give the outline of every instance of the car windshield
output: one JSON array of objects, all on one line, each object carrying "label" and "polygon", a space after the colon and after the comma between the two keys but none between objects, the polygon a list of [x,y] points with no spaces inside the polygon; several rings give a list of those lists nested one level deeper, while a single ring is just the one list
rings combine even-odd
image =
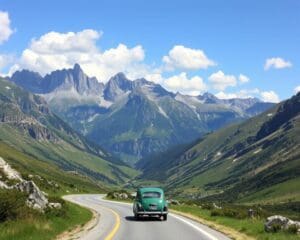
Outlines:
[{"label": "car windshield", "polygon": [[156,192],[152,191],[150,192],[144,192],[142,195],[143,198],[160,198],[161,197],[161,193],[160,192]]}]

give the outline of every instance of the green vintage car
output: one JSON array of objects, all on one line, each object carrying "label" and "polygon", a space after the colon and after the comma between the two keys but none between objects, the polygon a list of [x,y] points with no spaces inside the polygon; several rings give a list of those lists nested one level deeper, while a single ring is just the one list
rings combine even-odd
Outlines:
[{"label": "green vintage car", "polygon": [[133,212],[136,219],[138,219],[142,216],[157,216],[164,220],[165,221],[167,220],[168,208],[167,202],[164,195],[164,191],[160,188],[149,187],[145,188],[139,188],[137,191],[135,200],[133,206]]}]

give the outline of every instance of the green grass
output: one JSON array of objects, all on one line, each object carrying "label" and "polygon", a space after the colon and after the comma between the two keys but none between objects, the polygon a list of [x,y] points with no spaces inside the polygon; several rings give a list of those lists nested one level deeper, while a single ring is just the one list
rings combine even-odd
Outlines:
[{"label": "green grass", "polygon": [[244,219],[237,219],[229,217],[219,216],[211,216],[211,210],[202,209],[197,206],[179,205],[181,206],[172,206],[172,209],[185,213],[187,213],[200,218],[216,224],[225,226],[233,229],[239,232],[255,238],[259,240],[293,240],[300,239],[299,235],[284,232],[272,233],[266,233],[264,230],[264,219],[252,219],[248,218]]},{"label": "green grass", "polygon": [[278,184],[274,185],[270,187],[257,192],[248,197],[244,198],[240,200],[241,203],[262,204],[271,203],[295,201],[300,201],[300,194],[299,190],[300,186],[300,177]]},{"label": "green grass", "polygon": [[[96,179],[99,172],[105,179],[106,183],[113,181],[116,183],[121,183],[129,179],[127,178],[136,176],[138,172],[124,165],[112,164],[110,162],[106,161],[98,156],[88,153],[80,149],[65,141],[61,141],[59,144],[45,141],[36,141],[25,135],[20,134],[20,132],[12,126],[6,125],[5,124],[0,126],[0,139],[16,147],[18,151],[26,153],[39,159],[50,163],[70,165],[73,169],[74,166],[79,168],[83,167],[90,171],[90,175],[94,174]],[[115,174],[117,169],[119,174]],[[121,172],[126,170],[126,173]],[[102,181],[101,176],[100,179]]]},{"label": "green grass", "polygon": [[[67,193],[102,193],[106,190],[103,186],[96,182],[94,182],[90,179],[84,176],[72,174],[59,169],[56,165],[42,161],[17,150],[13,147],[8,145],[0,140],[0,156],[6,161],[15,169],[20,172],[23,178],[28,179],[28,175],[37,175],[43,178],[41,180],[35,176],[33,179],[37,185],[44,191],[52,195],[57,195],[59,196],[64,195]],[[60,186],[57,188],[48,184],[49,181],[53,181]]]},{"label": "green grass", "polygon": [[[51,211],[44,214],[39,213],[28,208],[25,204],[26,196],[20,193],[15,193],[10,190],[5,194],[0,192],[0,239],[6,240],[51,239],[62,232],[73,229],[76,226],[86,223],[92,217],[92,213],[88,210],[79,206],[57,199],[57,196],[61,196],[70,193],[103,193],[105,190],[101,185],[84,176],[71,174],[60,169],[55,165],[35,158],[17,150],[13,147],[8,145],[4,142],[0,140],[0,156],[14,168],[20,172],[23,178],[27,179],[29,174],[34,176],[32,179],[38,186],[42,190],[48,193],[50,201],[54,202],[61,201],[65,203],[62,210]],[[50,184],[49,181],[58,184],[58,188]]]},{"label": "green grass", "polygon": [[54,239],[58,235],[64,231],[73,229],[76,225],[82,226],[92,218],[92,213],[86,209],[70,203],[66,203],[66,214],[62,216],[57,216],[53,214],[46,215],[38,214],[33,217],[31,217],[19,220],[9,221],[0,224],[0,240],[39,240],[41,239],[46,240]]}]

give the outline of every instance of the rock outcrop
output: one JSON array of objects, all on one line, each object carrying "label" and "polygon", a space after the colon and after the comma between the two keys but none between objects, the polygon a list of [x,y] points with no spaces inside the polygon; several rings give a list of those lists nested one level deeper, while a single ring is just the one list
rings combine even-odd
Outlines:
[{"label": "rock outcrop", "polygon": [[297,233],[300,233],[300,222],[291,220],[291,219],[279,215],[275,215],[267,218],[267,219],[264,226],[266,232],[275,232],[281,230],[288,230],[292,228],[293,228],[297,229]]},{"label": "rock outcrop", "polygon": [[[23,179],[18,171],[17,171],[10,166],[4,159],[0,157],[0,172],[1,170],[0,179],[0,188],[10,190],[15,189],[22,192],[26,193],[28,196],[26,202],[26,203],[29,207],[43,212],[47,207],[60,209],[63,206],[59,203],[49,203],[49,202],[46,196],[46,193],[43,193],[36,184],[32,180],[28,181]],[[2,177],[5,180],[12,180],[17,181],[17,183],[13,185],[8,185],[7,182],[2,181]]]},{"label": "rock outcrop", "polygon": [[18,172],[12,168],[11,167],[8,163],[7,164],[5,160],[4,162],[4,159],[0,157],[0,169],[6,177],[7,179],[12,180],[16,180],[21,181],[23,180]]},{"label": "rock outcrop", "polygon": [[28,206],[34,209],[41,210],[42,210],[46,208],[48,203],[48,199],[46,197],[43,192],[41,192],[39,188],[37,186],[33,181],[28,181],[24,180],[15,185],[14,188],[22,192],[24,192],[28,194],[27,202],[26,202]]},{"label": "rock outcrop", "polygon": [[115,192],[109,192],[107,195],[108,198],[120,200],[126,200],[133,199],[133,197],[130,193],[123,191],[122,192],[118,191],[113,191]]}]

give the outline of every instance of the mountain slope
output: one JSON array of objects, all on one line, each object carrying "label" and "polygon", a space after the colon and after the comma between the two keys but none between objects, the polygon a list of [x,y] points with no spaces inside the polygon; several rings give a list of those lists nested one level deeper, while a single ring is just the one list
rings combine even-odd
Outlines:
[{"label": "mountain slope", "polygon": [[105,85],[99,82],[94,78],[89,78],[82,70],[79,65],[75,64],[74,68],[54,71],[43,78],[36,73],[25,71],[17,72],[9,79],[25,88],[44,97],[52,110],[73,127],[93,141],[103,146],[109,151],[133,166],[137,161],[154,153],[158,153],[178,144],[184,144],[195,140],[204,134],[221,128],[233,122],[239,122],[270,108],[274,104],[262,102],[255,98],[222,100],[209,93],[197,96],[190,96],[171,93],[159,85],[142,78],[132,81],[126,78],[123,73],[119,73],[112,77]]},{"label": "mountain slope", "polygon": [[84,175],[88,175],[101,183],[112,184],[122,184],[137,173],[136,172],[113,158],[97,145],[90,142],[71,128],[51,111],[43,98],[32,94],[3,79],[0,79],[0,141],[31,157],[53,164],[55,164],[65,171],[75,171]]},{"label": "mountain slope", "polygon": [[[206,136],[191,146],[184,146],[180,149],[168,152],[150,161],[139,162],[140,167],[144,170],[143,179],[159,180],[165,182],[167,189],[175,194],[188,195],[201,198],[205,197],[230,201],[238,200],[245,201],[293,201],[300,200],[299,184],[297,189],[295,184],[299,183],[300,175],[300,93],[290,99],[279,104],[270,110],[240,124],[233,125]],[[282,192],[287,193],[282,196]]]}]

